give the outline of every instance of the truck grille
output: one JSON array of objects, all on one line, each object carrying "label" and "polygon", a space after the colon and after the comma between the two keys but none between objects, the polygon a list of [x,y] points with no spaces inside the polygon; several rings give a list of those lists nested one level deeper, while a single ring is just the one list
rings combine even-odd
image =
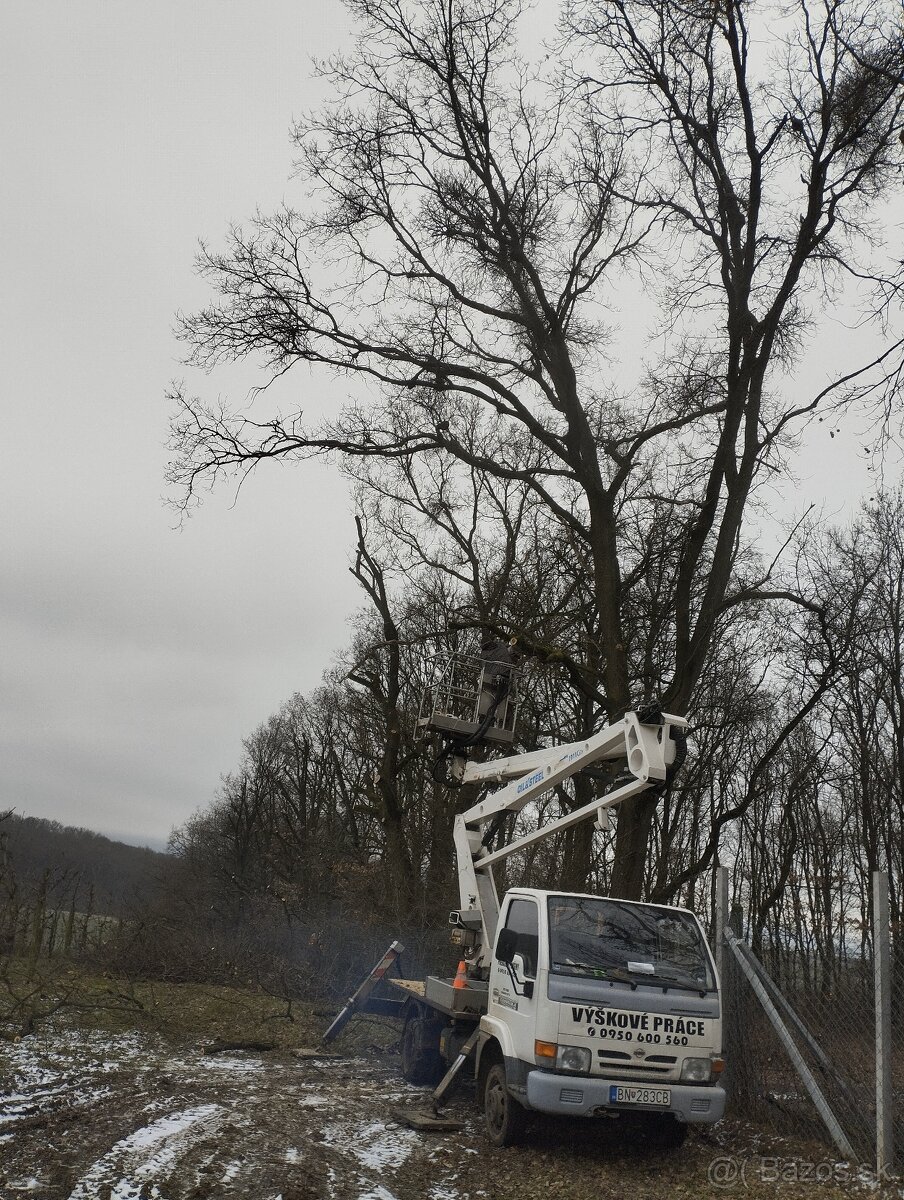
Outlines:
[{"label": "truck grille", "polygon": [[583,1102],[584,1093],[582,1089],[570,1088],[561,1088],[559,1098],[561,1103],[572,1103],[579,1104]]},{"label": "truck grille", "polygon": [[649,1074],[659,1073],[666,1074],[670,1072],[676,1061],[675,1057],[663,1056],[651,1056],[643,1060],[632,1060],[630,1056],[622,1052],[597,1050],[599,1065],[603,1069],[613,1060],[617,1060],[618,1069],[619,1073],[643,1072]]},{"label": "truck grille", "polygon": [[[651,1066],[646,1063],[619,1063],[617,1069],[619,1074],[624,1074],[636,1072],[642,1072],[648,1074],[669,1074],[670,1068],[663,1066]],[[602,1063],[598,1065],[603,1068],[609,1064]]]},{"label": "truck grille", "polygon": [[[597,1051],[598,1057],[621,1062],[631,1062],[636,1066],[639,1062],[626,1052],[599,1048]],[[673,1066],[677,1060],[676,1056],[662,1055],[647,1055],[640,1065],[655,1064],[662,1064],[666,1066]]]}]

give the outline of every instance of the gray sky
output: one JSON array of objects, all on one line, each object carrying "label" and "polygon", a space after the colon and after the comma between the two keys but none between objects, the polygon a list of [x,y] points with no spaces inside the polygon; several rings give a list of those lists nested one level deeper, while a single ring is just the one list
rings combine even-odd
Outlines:
[{"label": "gray sky", "polygon": [[[5,101],[0,112],[4,360],[0,454],[2,573],[0,577],[0,806],[139,840],[160,839],[214,795],[220,776],[238,764],[241,739],[293,693],[312,689],[347,635],[347,618],[360,602],[350,576],[351,512],[344,486],[326,466],[265,470],[247,484],[236,507],[227,487],[208,500],[180,533],[163,502],[167,383],[184,372],[171,330],[175,309],[191,309],[207,297],[191,266],[199,236],[217,244],[228,223],[292,197],[289,123],[322,98],[308,59],[340,48],[347,20],[339,3],[269,0],[36,3],[19,0],[4,7]],[[829,441],[823,429],[798,462],[801,483],[789,503],[814,498],[837,510],[871,484],[845,438]],[[242,394],[256,377],[247,371],[215,375],[206,394]],[[316,403],[342,394],[302,375],[296,382]]]},{"label": "gray sky", "polygon": [[[220,776],[238,763],[241,739],[294,691],[311,689],[346,636],[346,618],[359,602],[347,566],[352,521],[344,487],[327,468],[263,472],[246,486],[236,507],[228,487],[208,502],[181,533],[163,504],[168,381],[182,372],[171,330],[175,309],[192,307],[206,295],[191,266],[200,235],[216,242],[228,224],[287,196],[291,169],[290,121],[318,98],[308,59],[339,47],[345,17],[339,4],[174,2],[79,3],[20,3],[5,8],[5,102],[2,107],[2,324],[4,337],[0,615],[0,806],[107,831],[159,838],[212,797]],[[243,387],[251,378],[224,375],[213,387]]]}]

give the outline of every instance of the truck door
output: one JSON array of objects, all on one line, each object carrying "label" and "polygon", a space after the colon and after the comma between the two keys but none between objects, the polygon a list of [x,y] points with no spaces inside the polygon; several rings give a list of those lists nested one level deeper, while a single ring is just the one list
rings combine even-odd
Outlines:
[{"label": "truck door", "polygon": [[515,937],[514,962],[507,964],[499,961],[495,954],[490,991],[490,1012],[499,1020],[504,1022],[511,1030],[515,1057],[533,1064],[537,996],[527,994],[535,989],[538,970],[539,936],[539,914],[536,902],[532,899],[514,897],[509,902],[501,929],[511,930]]}]

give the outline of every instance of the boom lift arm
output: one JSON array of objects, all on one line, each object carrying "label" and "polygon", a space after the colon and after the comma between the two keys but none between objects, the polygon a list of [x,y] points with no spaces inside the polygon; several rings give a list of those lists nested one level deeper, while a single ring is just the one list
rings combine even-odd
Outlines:
[{"label": "boom lift arm", "polygon": [[[474,972],[488,967],[496,934],[499,912],[499,902],[492,873],[492,865],[524,847],[596,815],[601,828],[609,827],[607,811],[630,797],[665,783],[673,766],[681,765],[673,729],[682,740],[687,720],[670,714],[631,713],[585,740],[493,761],[465,763],[461,775],[462,783],[504,784],[494,793],[484,793],[478,803],[455,818],[454,835],[462,909],[450,914],[452,923],[471,933],[465,937],[466,955]],[[517,812],[569,777],[599,761],[625,760],[630,778],[609,793],[497,849],[489,847],[499,816]]]}]

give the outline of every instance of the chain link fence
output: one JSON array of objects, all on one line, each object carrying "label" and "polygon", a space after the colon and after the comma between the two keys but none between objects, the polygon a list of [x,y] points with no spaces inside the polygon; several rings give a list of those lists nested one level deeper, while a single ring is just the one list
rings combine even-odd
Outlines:
[{"label": "chain link fence", "polygon": [[[803,955],[776,944],[762,946],[758,957],[730,927],[739,925],[737,913],[727,929],[722,957],[722,980],[729,1116],[752,1122],[780,1135],[821,1142],[860,1163],[877,1163],[877,1137],[884,1116],[888,1121],[899,1167],[904,1147],[904,1014],[900,968],[891,972],[879,1006],[887,1028],[885,1044],[877,1051],[877,1007],[875,949],[873,942],[839,956]],[[877,1084],[883,1064],[891,1078],[884,1094]],[[886,1154],[885,1168],[893,1165]]]},{"label": "chain link fence", "polygon": [[[869,964],[860,961],[824,989],[813,990],[804,979],[779,991],[763,984],[787,1032],[827,1104],[844,1131],[858,1161],[870,1161],[874,1158],[875,1114],[873,991],[868,975]],[[729,1065],[729,1095],[732,1115],[744,1117],[777,1133],[821,1141],[832,1141],[823,1116],[783,1041],[734,955],[726,955],[723,988],[727,1018],[725,1036]]]}]

